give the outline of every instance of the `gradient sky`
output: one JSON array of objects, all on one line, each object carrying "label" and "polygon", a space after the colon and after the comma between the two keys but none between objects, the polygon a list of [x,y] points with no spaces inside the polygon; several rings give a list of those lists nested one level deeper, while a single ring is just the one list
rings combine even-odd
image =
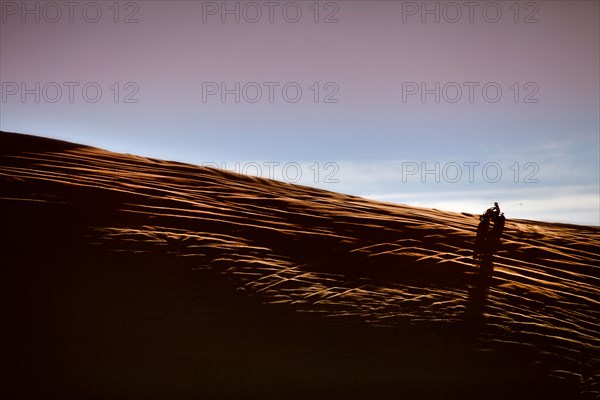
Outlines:
[{"label": "gradient sky", "polygon": [[[600,10],[598,1],[475,2],[472,17],[463,2],[405,2],[399,1],[275,2],[271,21],[266,2],[120,1],[77,2],[70,15],[68,2],[1,2],[0,34],[1,129],[58,138],[119,151],[200,164],[213,162],[234,170],[236,161],[246,172],[269,176],[268,162],[280,163],[271,170],[276,179],[295,182],[298,170],[302,173],[299,183],[370,198],[457,211],[480,212],[498,200],[510,217],[600,225],[600,55]],[[262,88],[262,98],[252,104],[256,85],[250,84],[236,104],[233,93],[224,97],[202,93],[212,82],[232,88],[254,82]],[[439,104],[433,95],[407,94],[407,88],[434,87],[439,82]],[[281,88],[289,82],[288,95],[293,97],[298,86],[303,96],[295,103],[285,100]],[[272,103],[265,82],[277,82]],[[423,166],[434,171],[439,162],[439,183],[434,172],[421,176]],[[475,82],[472,103],[465,82]],[[235,14],[221,14],[234,9],[239,2],[239,23]],[[103,91],[97,102],[92,102],[97,86]],[[452,102],[458,86],[463,92],[460,100]],[[497,86],[503,91],[496,102],[492,102]],[[337,103],[324,101],[334,90]],[[439,9],[439,23],[434,14],[422,11]],[[469,165],[475,165],[473,179],[469,180]],[[453,183],[458,165],[463,175]],[[315,83],[319,85],[319,95],[315,103]],[[69,84],[73,89],[73,102],[69,101]],[[87,83],[88,100],[81,92]],[[494,180],[498,166],[503,175]],[[481,91],[488,83],[487,99]]]}]

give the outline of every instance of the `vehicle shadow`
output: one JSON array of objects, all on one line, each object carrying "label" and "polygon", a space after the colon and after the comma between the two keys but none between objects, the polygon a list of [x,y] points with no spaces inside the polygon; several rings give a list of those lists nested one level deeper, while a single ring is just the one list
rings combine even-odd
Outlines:
[{"label": "vehicle shadow", "polygon": [[473,263],[477,270],[476,274],[472,278],[471,285],[468,292],[468,297],[464,315],[464,322],[475,322],[484,320],[484,316],[489,288],[493,282],[494,260],[495,254],[501,246],[501,239],[504,228],[504,219],[496,221],[490,229],[490,222],[486,220],[481,221],[478,227],[473,250]]}]

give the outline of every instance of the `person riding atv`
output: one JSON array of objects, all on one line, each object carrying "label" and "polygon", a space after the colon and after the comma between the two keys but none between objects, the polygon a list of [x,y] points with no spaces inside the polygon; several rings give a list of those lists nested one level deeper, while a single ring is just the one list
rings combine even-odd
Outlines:
[{"label": "person riding atv", "polygon": [[493,207],[487,209],[485,213],[484,214],[480,216],[480,221],[482,221],[487,220],[487,221],[491,220],[495,222],[497,221],[501,214],[500,212],[500,208],[497,202],[495,202]]}]

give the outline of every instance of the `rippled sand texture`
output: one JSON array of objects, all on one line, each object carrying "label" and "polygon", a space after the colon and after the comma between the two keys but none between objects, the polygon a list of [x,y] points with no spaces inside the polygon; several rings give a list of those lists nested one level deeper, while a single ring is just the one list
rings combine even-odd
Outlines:
[{"label": "rippled sand texture", "polygon": [[356,398],[405,398],[478,398],[597,397],[600,392],[599,374],[600,261],[599,228],[509,219],[497,241],[476,242],[479,217],[386,203],[202,167],[140,157],[24,135],[0,133],[0,204],[6,234],[8,311],[15,364],[15,389],[35,398],[87,398],[91,397],[188,398]]}]

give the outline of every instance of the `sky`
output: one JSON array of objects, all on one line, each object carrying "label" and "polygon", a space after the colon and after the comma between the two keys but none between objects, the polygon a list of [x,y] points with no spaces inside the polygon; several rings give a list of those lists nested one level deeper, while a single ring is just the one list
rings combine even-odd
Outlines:
[{"label": "sky", "polygon": [[64,1],[48,2],[0,0],[0,129],[78,142],[117,151],[222,168],[384,201],[462,212],[481,213],[496,200],[509,217],[600,226],[600,3],[596,1],[277,1]]}]

